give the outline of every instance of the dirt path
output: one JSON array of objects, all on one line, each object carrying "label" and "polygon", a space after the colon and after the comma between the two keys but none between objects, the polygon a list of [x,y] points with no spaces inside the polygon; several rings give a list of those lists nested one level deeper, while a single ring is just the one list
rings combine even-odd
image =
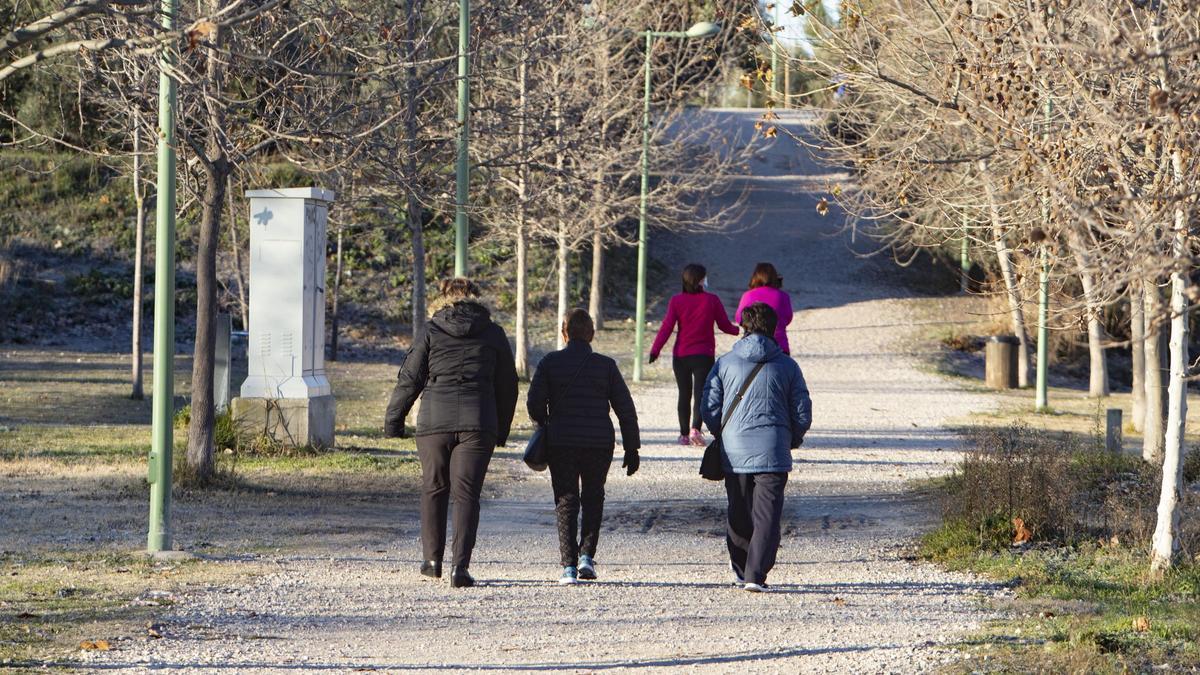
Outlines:
[{"label": "dirt path", "polygon": [[[955,437],[938,426],[945,420],[991,404],[917,368],[914,357],[897,349],[908,329],[905,295],[874,264],[854,257],[843,236],[830,236],[838,221],[816,217],[813,198],[804,189],[818,169],[783,146],[767,152],[753,170],[751,230],[730,239],[716,236],[661,243],[655,253],[674,269],[686,258],[707,263],[715,289],[732,307],[755,261],[770,258],[781,268],[800,314],[789,335],[814,395],[815,422],[788,486],[785,539],[772,582],[778,593],[756,596],[732,588],[723,542],[723,491],[696,476],[699,452],[674,445],[674,387],[659,383],[636,390],[644,430],[643,471],[630,480],[614,467],[599,560],[600,582],[567,589],[555,585],[557,555],[547,475],[532,475],[510,455],[495,461],[473,570],[482,585],[460,592],[416,575],[419,547],[411,513],[396,523],[404,538],[347,550],[315,541],[307,554],[268,556],[278,570],[241,589],[208,589],[183,598],[166,625],[166,639],[96,657],[95,666],[141,670],[148,665],[204,671],[515,671],[674,669],[720,672],[910,672],[926,670],[955,655],[948,646],[988,616],[979,598],[997,591],[984,583],[911,560],[907,543],[932,520],[927,507],[903,492],[904,481],[944,473],[957,458]],[[754,121],[748,113],[721,113],[745,129]],[[651,372],[670,372],[667,362]]]}]

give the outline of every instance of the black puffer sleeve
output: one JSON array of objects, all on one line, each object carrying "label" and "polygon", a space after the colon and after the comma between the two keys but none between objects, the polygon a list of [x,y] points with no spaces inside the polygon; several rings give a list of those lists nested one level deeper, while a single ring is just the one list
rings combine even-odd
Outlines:
[{"label": "black puffer sleeve", "polygon": [[639,424],[635,405],[630,392],[615,362],[609,359],[609,402],[617,416],[622,436],[622,446],[625,451],[635,451],[641,448]]},{"label": "black puffer sleeve", "polygon": [[385,414],[384,431],[385,436],[395,438],[404,436],[405,419],[426,385],[428,377],[428,361],[430,342],[429,330],[427,325],[417,335],[399,371],[396,384],[391,395]]},{"label": "black puffer sleeve", "polygon": [[497,446],[505,445],[511,429],[518,397],[518,378],[515,366],[515,359],[504,330],[498,325],[494,325],[497,356],[494,377],[494,386],[497,416]]}]

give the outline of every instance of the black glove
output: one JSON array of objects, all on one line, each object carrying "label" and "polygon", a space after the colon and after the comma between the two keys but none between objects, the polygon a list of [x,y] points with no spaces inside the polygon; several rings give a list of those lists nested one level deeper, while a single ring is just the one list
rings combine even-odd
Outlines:
[{"label": "black glove", "polygon": [[625,450],[622,467],[626,469],[627,476],[632,476],[637,472],[640,466],[640,456],[638,450]]},{"label": "black glove", "polygon": [[659,357],[659,355],[654,353],[649,354],[648,362],[649,364],[653,364]]},{"label": "black glove", "polygon": [[385,426],[384,433],[384,438],[407,438],[406,428],[403,424],[397,427],[389,427]]}]

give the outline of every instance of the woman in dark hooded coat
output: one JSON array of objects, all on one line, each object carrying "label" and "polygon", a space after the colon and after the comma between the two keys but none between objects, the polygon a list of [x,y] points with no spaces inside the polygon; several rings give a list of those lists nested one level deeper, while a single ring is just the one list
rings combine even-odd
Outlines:
[{"label": "woman in dark hooded coat", "polygon": [[404,437],[405,419],[419,396],[423,400],[416,421],[416,445],[422,469],[421,536],[423,551],[422,575],[441,578],[450,500],[454,502],[454,537],[450,586],[467,588],[475,583],[468,571],[478,528],[481,490],[494,448],[505,445],[513,421],[518,387],[513,354],[503,329],[491,320],[489,310],[479,302],[479,288],[468,279],[456,278],[441,283],[441,307],[417,335],[402,367],[385,416],[385,436]]}]

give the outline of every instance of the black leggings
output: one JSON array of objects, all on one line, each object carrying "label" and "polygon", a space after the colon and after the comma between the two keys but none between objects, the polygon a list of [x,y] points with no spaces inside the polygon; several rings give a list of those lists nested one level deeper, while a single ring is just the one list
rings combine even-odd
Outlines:
[{"label": "black leggings", "polygon": [[691,355],[673,358],[672,365],[679,392],[678,401],[678,414],[681,437],[688,435],[690,429],[701,429],[701,402],[705,381],[715,362],[715,357],[706,355]]},{"label": "black leggings", "polygon": [[[556,507],[556,519],[559,538],[561,563],[564,567],[577,566],[580,553],[595,558],[602,520],[606,478],[613,459],[613,450],[571,450],[552,448],[549,457],[549,467]],[[578,519],[582,509],[582,523]]]}]

